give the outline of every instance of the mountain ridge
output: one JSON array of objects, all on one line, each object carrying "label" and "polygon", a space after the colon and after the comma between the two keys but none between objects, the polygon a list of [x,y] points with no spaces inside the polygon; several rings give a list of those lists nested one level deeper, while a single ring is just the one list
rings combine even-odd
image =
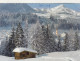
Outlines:
[{"label": "mountain ridge", "polygon": [[[63,4],[52,8],[44,9],[38,9],[43,12],[42,13],[42,14],[44,14],[43,16],[45,16],[45,15],[46,14],[46,17],[47,17],[51,16],[49,15],[58,16],[63,19],[71,16],[72,18],[77,17],[79,18],[80,16],[80,12],[78,12],[72,9],[65,7]],[[45,11],[46,9],[46,12],[47,13],[43,13]],[[38,11],[37,8],[36,10]],[[37,14],[39,15],[38,12]]]},{"label": "mountain ridge", "polygon": [[4,3],[0,4],[0,12],[13,12],[11,13],[20,12],[33,12],[36,11],[27,4],[14,3],[5,3],[3,4]]}]

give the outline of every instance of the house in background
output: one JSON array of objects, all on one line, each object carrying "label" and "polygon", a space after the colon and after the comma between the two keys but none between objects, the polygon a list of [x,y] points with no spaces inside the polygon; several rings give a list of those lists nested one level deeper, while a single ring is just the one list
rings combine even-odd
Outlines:
[{"label": "house in background", "polygon": [[22,59],[31,58],[35,58],[37,53],[37,51],[27,48],[25,48],[19,47],[21,48],[16,48],[13,50],[15,57],[15,59]]}]

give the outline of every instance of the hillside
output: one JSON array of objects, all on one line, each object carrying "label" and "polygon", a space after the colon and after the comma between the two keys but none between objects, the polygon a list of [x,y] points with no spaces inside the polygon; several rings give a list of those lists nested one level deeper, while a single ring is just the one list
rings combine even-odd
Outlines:
[{"label": "hillside", "polygon": [[0,12],[9,12],[13,13],[18,12],[34,12],[35,10],[30,7],[30,6],[26,4],[14,3],[3,3],[5,4],[0,4]]}]

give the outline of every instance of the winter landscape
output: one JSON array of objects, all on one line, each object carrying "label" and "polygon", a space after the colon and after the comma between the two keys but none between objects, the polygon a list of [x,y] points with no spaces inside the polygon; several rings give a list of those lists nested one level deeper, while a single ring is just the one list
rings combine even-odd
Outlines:
[{"label": "winter landscape", "polygon": [[[18,61],[79,61],[80,59],[80,8],[80,4],[41,4],[37,3],[33,4],[32,3],[28,4],[16,3],[4,3],[6,4],[0,3],[0,61],[17,61],[17,59],[19,59]],[[16,55],[18,55],[19,53],[20,55],[20,57]],[[25,53],[28,56],[25,57]],[[22,56],[21,54],[23,53],[24,53]],[[27,57],[29,56],[30,54],[30,57]],[[16,58],[17,56],[18,58]]]}]

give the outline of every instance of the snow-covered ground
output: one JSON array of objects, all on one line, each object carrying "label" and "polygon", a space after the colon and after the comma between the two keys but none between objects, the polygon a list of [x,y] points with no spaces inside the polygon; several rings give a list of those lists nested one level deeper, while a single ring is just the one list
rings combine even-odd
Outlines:
[{"label": "snow-covered ground", "polygon": [[39,57],[35,58],[23,59],[19,60],[15,60],[15,58],[13,57],[0,56],[0,61],[80,61],[80,51],[73,51],[69,52],[54,52],[41,55]]}]

